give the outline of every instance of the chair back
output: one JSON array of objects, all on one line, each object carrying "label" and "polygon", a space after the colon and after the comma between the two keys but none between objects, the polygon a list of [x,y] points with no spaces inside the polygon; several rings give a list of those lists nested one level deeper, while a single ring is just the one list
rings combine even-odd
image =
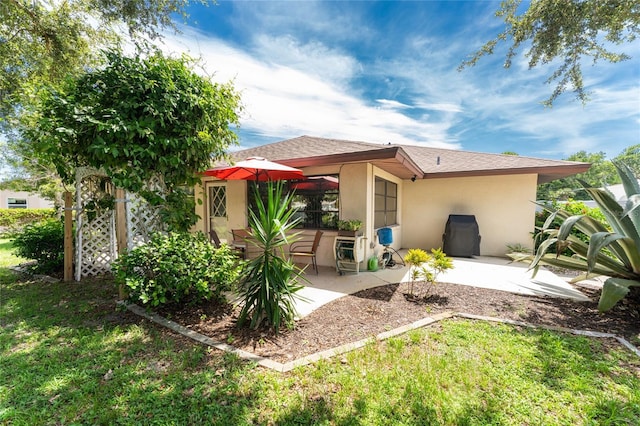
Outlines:
[{"label": "chair back", "polygon": [[233,229],[232,232],[233,240],[236,241],[241,241],[245,240],[251,236],[250,231],[250,229],[242,228],[244,229]]},{"label": "chair back", "polygon": [[314,242],[313,240],[311,251],[315,254],[319,245],[323,232],[318,230],[315,235]]},{"label": "chair back", "polygon": [[221,242],[216,231],[212,229],[209,233],[210,239],[210,240],[216,248],[219,248],[221,246]]}]

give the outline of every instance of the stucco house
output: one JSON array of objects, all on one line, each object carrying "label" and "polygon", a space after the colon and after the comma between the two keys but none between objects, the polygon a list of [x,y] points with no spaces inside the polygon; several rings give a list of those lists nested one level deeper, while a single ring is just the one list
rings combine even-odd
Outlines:
[{"label": "stucco house", "polygon": [[[414,145],[382,144],[303,136],[235,152],[231,156],[237,161],[256,156],[301,169],[308,180],[289,183],[296,188],[296,205],[301,211],[304,230],[311,234],[318,228],[324,231],[318,254],[318,264],[334,265],[333,247],[337,219],[359,219],[364,223],[365,259],[381,250],[375,231],[384,227],[392,228],[393,248],[422,248],[427,250],[441,246],[446,222],[450,214],[475,215],[482,238],[480,248],[482,256],[505,256],[507,243],[532,247],[531,233],[534,226],[536,188],[538,184],[586,171],[591,165],[584,163],[433,148]],[[248,226],[247,212],[252,182],[206,178],[197,195],[205,201],[197,207],[200,220],[195,228],[205,233],[214,228],[222,239],[230,239],[230,230]]]},{"label": "stucco house", "polygon": [[0,208],[32,208],[36,209],[45,208],[54,208],[54,203],[41,197],[37,194],[24,191],[0,190]]}]

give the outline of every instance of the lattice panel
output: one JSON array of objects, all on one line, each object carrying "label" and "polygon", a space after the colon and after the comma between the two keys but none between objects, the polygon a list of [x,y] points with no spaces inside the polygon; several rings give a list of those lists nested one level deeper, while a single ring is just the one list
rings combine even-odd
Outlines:
[{"label": "lattice panel", "polygon": [[[98,275],[111,272],[111,264],[117,257],[116,216],[113,206],[96,208],[97,201],[107,199],[115,196],[115,191],[108,177],[103,173],[97,170],[88,168],[79,168],[76,175],[76,207],[77,211],[76,220],[76,262],[75,279],[79,281],[82,277]],[[112,198],[115,205],[125,201],[126,223],[119,226],[126,226],[127,245],[130,249],[147,242],[155,232],[163,232],[165,228],[159,213],[159,207],[152,206],[143,199],[135,194],[127,194],[124,201]],[[153,180],[147,185],[146,189],[165,189],[162,179],[158,178]]]},{"label": "lattice panel", "polygon": [[129,249],[143,244],[149,241],[153,233],[165,231],[159,212],[159,208],[152,206],[142,198],[134,194],[127,194],[127,234],[128,238],[127,245]]},{"label": "lattice panel", "polygon": [[83,169],[77,173],[76,202],[79,210],[76,219],[76,281],[86,276],[92,276],[111,272],[111,263],[116,257],[115,224],[115,217],[114,210],[109,208],[95,208],[96,200],[100,200],[109,195],[113,195],[113,189],[108,179],[103,175]]},{"label": "lattice panel", "polygon": [[[165,228],[157,206],[152,206],[141,197],[134,194],[127,194],[127,246],[130,249],[148,242],[154,232],[163,232]],[[164,185],[160,178],[156,178],[147,184],[147,189],[163,189]]]}]

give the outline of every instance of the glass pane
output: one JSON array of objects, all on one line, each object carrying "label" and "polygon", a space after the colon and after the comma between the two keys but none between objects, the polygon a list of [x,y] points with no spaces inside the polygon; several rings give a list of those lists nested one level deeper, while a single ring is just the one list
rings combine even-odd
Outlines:
[{"label": "glass pane", "polygon": [[321,176],[311,176],[304,179],[289,181],[289,189],[295,191],[294,201],[293,205],[298,211],[295,216],[301,219],[298,227],[314,229],[333,229],[337,228],[337,221],[339,210],[339,180],[337,175],[325,175]]},{"label": "glass pane", "polygon": [[378,228],[386,226],[385,221],[385,216],[384,212],[375,212],[374,215],[374,228]]},{"label": "glass pane", "polygon": [[210,216],[215,217],[226,217],[226,186],[212,186],[209,191],[210,209]]},{"label": "glass pane", "polygon": [[387,211],[396,211],[397,209],[397,200],[398,199],[389,197],[388,199],[387,197],[387,202],[386,207]]},{"label": "glass pane", "polygon": [[385,210],[385,197],[381,195],[375,195],[375,199],[374,208],[376,210]]},{"label": "glass pane", "polygon": [[375,178],[375,194],[379,194],[384,195],[385,193],[385,183],[386,181],[380,178]]},{"label": "glass pane", "polygon": [[397,224],[397,212],[393,211],[394,212],[387,212],[386,219],[386,225],[393,225]]},{"label": "glass pane", "polygon": [[387,182],[387,196],[397,197],[397,186],[396,184],[391,182]]}]

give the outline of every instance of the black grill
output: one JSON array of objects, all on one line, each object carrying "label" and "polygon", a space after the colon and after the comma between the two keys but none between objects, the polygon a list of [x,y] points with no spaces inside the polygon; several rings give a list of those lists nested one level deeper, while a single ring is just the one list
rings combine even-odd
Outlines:
[{"label": "black grill", "polygon": [[445,232],[443,235],[443,250],[448,256],[459,257],[470,257],[480,255],[480,243],[481,237],[479,233],[479,227],[474,215],[449,215],[445,228]]}]

